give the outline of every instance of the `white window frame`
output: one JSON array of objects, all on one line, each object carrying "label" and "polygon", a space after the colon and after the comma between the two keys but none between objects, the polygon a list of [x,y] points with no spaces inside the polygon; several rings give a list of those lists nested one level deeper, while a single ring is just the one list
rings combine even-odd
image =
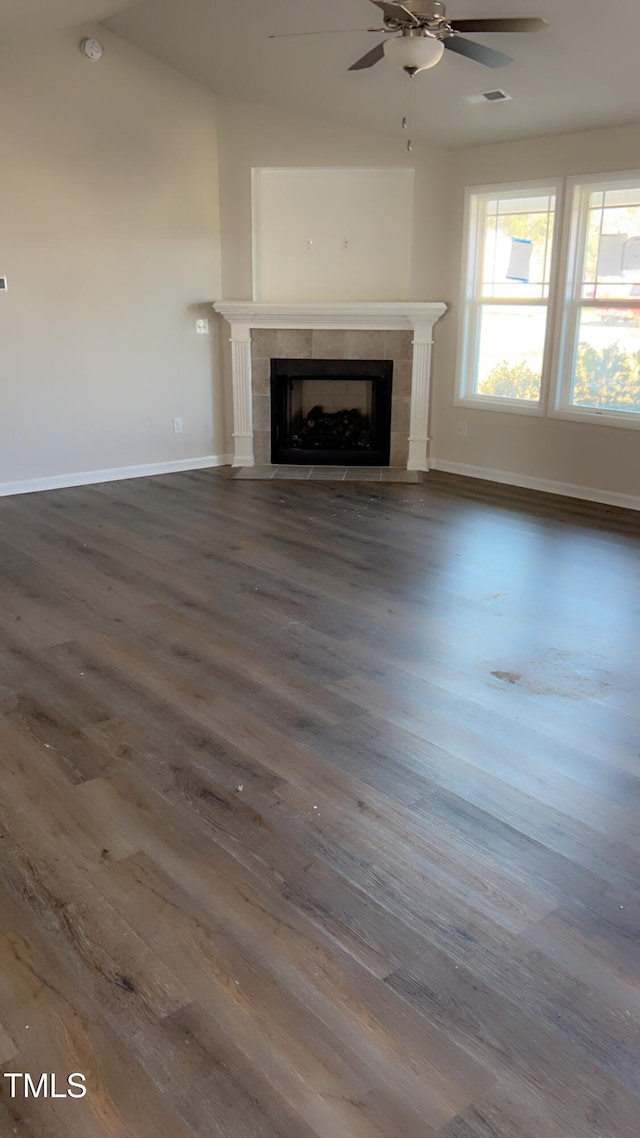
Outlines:
[{"label": "white window frame", "polygon": [[585,307],[620,308],[639,308],[638,300],[632,301],[606,299],[596,300],[581,298],[583,268],[588,220],[588,196],[591,192],[622,188],[629,185],[640,186],[640,169],[577,176],[566,179],[566,220],[563,227],[562,248],[562,263],[564,267],[564,288],[557,292],[556,307],[562,309],[558,321],[559,333],[553,356],[553,371],[556,377],[554,397],[548,411],[548,417],[632,429],[640,429],[640,412],[619,412],[603,409],[574,406],[569,401],[577,348],[580,309]]},{"label": "white window frame", "polygon": [[[553,332],[555,323],[554,298],[556,291],[562,230],[562,194],[563,182],[561,178],[546,179],[466,187],[463,238],[462,285],[460,299],[461,318],[458,338],[457,367],[458,386],[454,403],[461,406],[474,406],[479,409],[538,416],[543,416],[547,405],[552,356]],[[531,197],[543,193],[556,195],[553,243],[548,298],[482,298],[480,292],[480,252],[483,231],[477,205],[481,199],[489,200],[497,194],[502,197]],[[500,396],[492,396],[472,391],[475,379],[478,345],[478,312],[481,304],[492,304],[504,306],[529,306],[547,308],[547,317],[539,399],[535,401],[512,399]]]}]

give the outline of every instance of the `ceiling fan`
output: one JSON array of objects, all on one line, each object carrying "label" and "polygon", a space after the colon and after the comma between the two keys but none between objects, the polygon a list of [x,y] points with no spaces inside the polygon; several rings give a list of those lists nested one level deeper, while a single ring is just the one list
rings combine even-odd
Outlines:
[{"label": "ceiling fan", "polygon": [[385,57],[398,64],[411,77],[436,65],[442,57],[446,49],[493,68],[500,68],[513,62],[513,57],[463,37],[462,33],[525,33],[542,31],[548,27],[547,21],[540,18],[487,18],[447,19],[445,3],[440,0],[370,0],[383,14],[383,27],[366,29],[371,32],[386,32],[393,37],[380,43],[351,65],[349,71],[356,71],[370,68]]},{"label": "ceiling fan", "polygon": [[446,48],[492,68],[505,66],[513,61],[510,56],[462,37],[461,33],[517,33],[542,31],[548,26],[545,20],[538,18],[476,18],[453,20],[447,18],[445,4],[440,0],[405,0],[401,3],[384,0],[370,0],[383,14],[383,31],[402,34],[394,39],[379,44],[351,66],[348,70],[360,70],[372,67],[385,56],[394,60],[411,76],[436,65],[441,59]]}]

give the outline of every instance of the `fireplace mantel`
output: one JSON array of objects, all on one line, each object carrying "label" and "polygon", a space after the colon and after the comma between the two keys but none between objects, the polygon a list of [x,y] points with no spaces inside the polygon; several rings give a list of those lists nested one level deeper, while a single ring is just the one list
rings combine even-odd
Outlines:
[{"label": "fireplace mantel", "polygon": [[254,466],[252,404],[251,329],[301,329],[407,331],[413,332],[413,345],[408,470],[428,470],[427,448],[428,442],[429,394],[433,327],[447,309],[443,302],[380,302],[288,303],[261,303],[250,301],[220,301],[213,305],[214,309],[227,320],[231,327],[234,432],[234,466]]},{"label": "fireplace mantel", "polygon": [[314,329],[318,328],[360,330],[372,329],[389,330],[431,329],[446,310],[446,304],[439,302],[346,302],[290,304],[261,303],[248,301],[222,301],[214,304],[213,308],[232,324],[244,325],[250,328],[293,328]]}]

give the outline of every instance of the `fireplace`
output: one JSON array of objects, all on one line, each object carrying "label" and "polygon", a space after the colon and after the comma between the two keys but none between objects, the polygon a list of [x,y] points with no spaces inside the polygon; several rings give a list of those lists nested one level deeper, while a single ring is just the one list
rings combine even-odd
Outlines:
[{"label": "fireplace", "polygon": [[393,363],[389,360],[293,359],[271,359],[271,461],[275,464],[389,466],[391,430],[391,402]]},{"label": "fireplace", "polygon": [[[447,309],[445,303],[419,301],[300,303],[260,303],[253,301],[225,301],[214,304],[215,310],[229,322],[231,350],[230,371],[233,412],[233,465],[241,468],[272,463],[272,400],[271,375],[272,361],[314,361],[377,364],[380,360],[393,366],[393,388],[391,399],[389,466],[418,471],[428,471],[430,365],[434,326]],[[371,415],[367,402],[363,410],[340,400],[339,406],[324,396],[334,410],[359,410],[360,415]],[[337,460],[313,456],[313,463],[347,465],[343,448],[337,448],[341,456]],[[308,410],[323,404],[319,398]],[[374,464],[371,458],[357,465]],[[300,455],[287,461],[301,462]],[[315,453],[322,448],[310,446]]]}]

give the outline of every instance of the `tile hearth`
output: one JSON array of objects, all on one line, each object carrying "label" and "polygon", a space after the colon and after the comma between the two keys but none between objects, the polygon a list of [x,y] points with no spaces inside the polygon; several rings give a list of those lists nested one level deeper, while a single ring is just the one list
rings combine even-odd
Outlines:
[{"label": "tile hearth", "polygon": [[253,480],[294,480],[319,481],[380,482],[415,483],[423,480],[420,471],[411,471],[401,467],[361,467],[353,466],[345,467],[280,465],[261,464],[250,467],[232,468],[230,478]]}]

